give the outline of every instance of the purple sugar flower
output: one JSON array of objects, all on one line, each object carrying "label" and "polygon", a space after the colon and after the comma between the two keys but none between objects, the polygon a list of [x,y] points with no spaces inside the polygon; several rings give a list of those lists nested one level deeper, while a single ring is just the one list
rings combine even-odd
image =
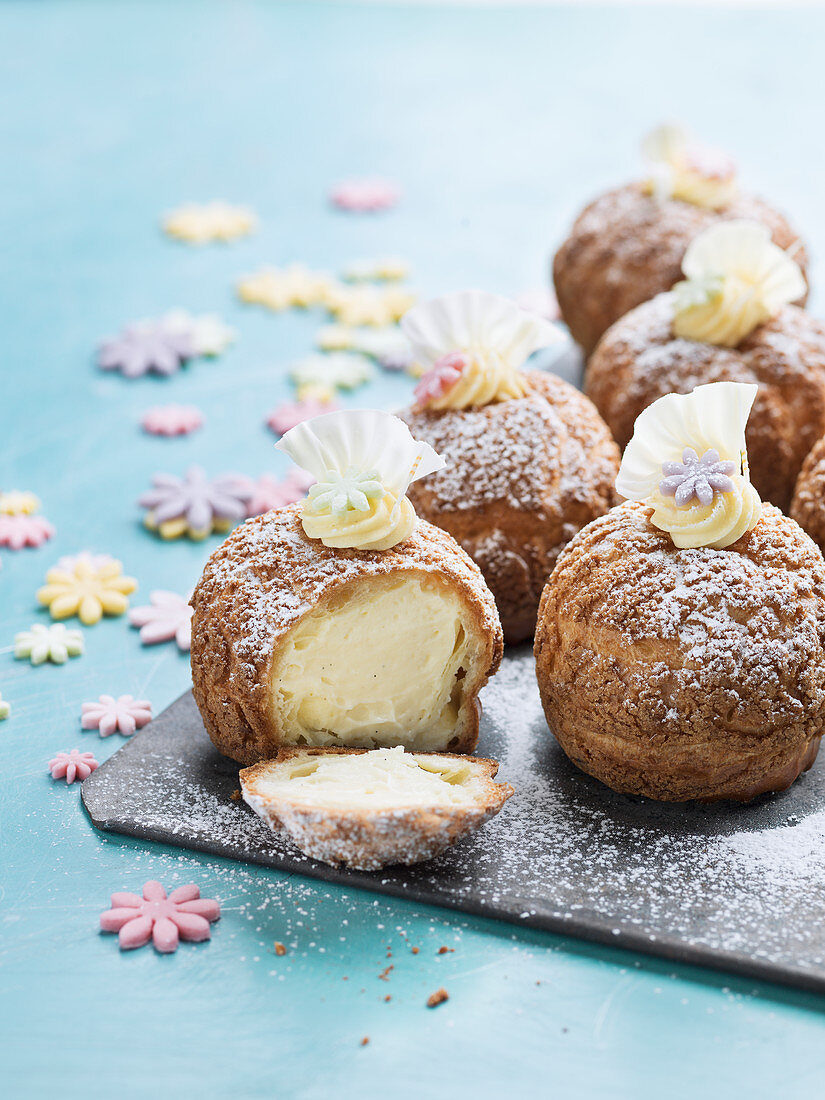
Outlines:
[{"label": "purple sugar flower", "polygon": [[247,505],[253,494],[252,482],[247,478],[232,473],[209,479],[201,467],[192,465],[183,477],[160,473],[152,477],[153,489],[139,497],[139,504],[150,511],[152,526],[159,527],[170,521],[185,520],[186,528],[194,535],[209,534],[215,523],[245,519]]},{"label": "purple sugar flower", "polygon": [[709,449],[700,457],[693,448],[688,447],[683,450],[682,462],[667,461],[662,464],[663,479],[658,487],[663,496],[672,496],[676,505],[680,507],[688,504],[694,497],[704,506],[712,503],[715,492],[725,493],[732,492],[735,487],[731,478],[737,471],[736,464],[732,461],[721,460],[717,450]]},{"label": "purple sugar flower", "polygon": [[168,323],[164,320],[158,321],[149,320],[128,325],[115,337],[102,341],[98,351],[98,366],[105,370],[120,370],[125,377],[136,378],[151,372],[167,376],[176,372],[185,361],[198,355],[194,332]]}]

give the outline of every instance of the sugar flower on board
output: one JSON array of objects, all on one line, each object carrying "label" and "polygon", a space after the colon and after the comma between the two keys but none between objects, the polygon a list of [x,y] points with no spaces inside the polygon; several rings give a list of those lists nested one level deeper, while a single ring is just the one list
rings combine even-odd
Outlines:
[{"label": "sugar flower on board", "polygon": [[329,413],[297,425],[276,444],[316,480],[303,506],[302,523],[306,536],[319,539],[328,547],[368,550],[386,550],[405,540],[415,528],[417,515],[405,494],[412,481],[444,467],[445,463],[428,444],[414,440],[405,424],[392,414],[375,410],[352,410]]},{"label": "sugar flower on board", "polygon": [[434,409],[462,409],[524,396],[527,391],[526,381],[519,369],[534,351],[564,339],[558,329],[542,318],[524,311],[511,299],[479,291],[462,291],[424,303],[410,310],[402,320],[401,327],[412,347],[414,359],[426,370],[415,393],[418,406]]},{"label": "sugar flower on board", "polygon": [[670,534],[676,548],[726,548],[756,526],[762,511],[761,500],[749,480],[745,436],[745,428],[758,386],[744,383],[720,382],[697,387],[689,395],[668,394],[650,405],[636,420],[633,437],[625,450],[615,488],[626,499],[643,502],[652,508],[651,524]]},{"label": "sugar flower on board", "polygon": [[697,236],[687,250],[681,266],[686,279],[676,284],[673,293],[675,311],[673,329],[676,336],[726,347],[735,347],[756,328],[775,316],[782,307],[805,295],[806,285],[800,269],[788,254],[772,242],[767,228],[755,222],[736,220],[714,226]]},{"label": "sugar flower on board", "polygon": [[650,175],[645,184],[645,189],[659,199],[676,199],[709,209],[721,209],[731,203],[737,192],[736,167],[733,161],[721,151],[702,145],[678,125],[666,124],[657,128],[643,140],[642,152],[650,167]]}]

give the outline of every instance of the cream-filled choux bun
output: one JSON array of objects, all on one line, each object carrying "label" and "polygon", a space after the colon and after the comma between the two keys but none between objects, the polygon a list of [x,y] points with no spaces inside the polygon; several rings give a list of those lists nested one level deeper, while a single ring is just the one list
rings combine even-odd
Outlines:
[{"label": "cream-filled choux bun", "polygon": [[414,307],[401,322],[416,360],[426,371],[415,393],[415,405],[400,414],[416,438],[425,440],[446,459],[446,465],[410,486],[410,497],[420,515],[451,533],[479,565],[495,598],[508,644],[532,637],[541,590],[562,548],[579,529],[611,507],[619,454],[612,437],[590,401],[562,379],[542,371],[520,369],[531,353],[561,339],[556,327],[501,296],[466,290]]},{"label": "cream-filled choux bun", "polygon": [[814,762],[825,725],[825,562],[815,544],[793,520],[761,501],[749,479],[744,429],[756,386],[726,382],[699,387],[689,395],[666,395],[642,413],[622,462],[616,488],[627,501],[581,531],[561,556],[542,596],[535,645],[537,677],[548,726],[571,761],[615,790],[670,801],[732,799],[742,801],[787,787]]},{"label": "cream-filled choux bun", "polygon": [[752,222],[729,222],[707,230],[690,245],[683,263],[684,279],[669,291],[631,311],[607,331],[586,367],[585,388],[606,421],[621,448],[627,444],[641,410],[668,392],[689,393],[696,385],[725,380],[757,384],[759,388],[747,428],[751,479],[763,499],[787,510],[799,470],[808,451],[825,431],[825,325],[791,303],[805,286],[799,266],[771,242],[764,228]]},{"label": "cream-filled choux bun", "polygon": [[[775,244],[789,254],[806,273],[807,259],[803,243],[783,215],[761,199],[740,190],[734,163],[724,154],[701,145],[676,125],[664,125],[649,135],[642,146],[648,165],[646,178],[600,195],[583,210],[554,258],[553,275],[560,311],[574,338],[589,355],[607,328],[633,308],[669,289],[681,278],[681,264],[688,245],[702,231],[732,219],[752,219],[765,227]],[[803,303],[807,293],[804,286],[798,298]]]},{"label": "cream-filled choux bun", "polygon": [[478,568],[450,535],[417,517],[406,493],[414,479],[440,468],[444,462],[427,444],[415,441],[404,424],[389,413],[366,410],[325,414],[292,428],[277,445],[316,479],[305,501],[247,520],[212,555],[194,592],[191,653],[194,695],[210,737],[221,752],[246,765],[277,755],[279,749],[296,746],[375,747],[401,746],[422,751],[472,751],[478,737],[479,690],[499,666],[504,641],[494,601]]}]

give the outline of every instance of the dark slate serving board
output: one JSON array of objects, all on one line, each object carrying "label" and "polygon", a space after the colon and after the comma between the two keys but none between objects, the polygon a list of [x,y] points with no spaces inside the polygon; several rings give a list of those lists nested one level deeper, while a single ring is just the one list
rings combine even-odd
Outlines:
[{"label": "dark slate serving board", "polygon": [[216,752],[207,737],[190,692],[184,695],[83,782],[82,799],[96,827],[495,918],[825,993],[825,758],[787,792],[747,806],[666,805],[615,794],[571,766],[549,734],[541,711],[530,651],[509,653],[497,678],[485,689],[482,734],[477,752],[501,760],[500,777],[513,782],[517,792],[498,817],[481,831],[430,863],[370,873],[336,870],[307,858],[274,835],[232,792],[238,788],[237,766]]}]

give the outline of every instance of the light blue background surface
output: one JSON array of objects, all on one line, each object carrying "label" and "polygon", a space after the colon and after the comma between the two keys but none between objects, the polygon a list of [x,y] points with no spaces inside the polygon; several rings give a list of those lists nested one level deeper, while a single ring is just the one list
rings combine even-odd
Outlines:
[{"label": "light blue background surface", "polygon": [[[283,368],[310,348],[319,315],[273,315],[235,305],[234,278],[260,264],[300,260],[330,269],[362,256],[401,254],[414,264],[416,285],[427,294],[472,284],[512,293],[542,283],[548,251],[588,195],[637,171],[637,138],[662,116],[678,116],[737,155],[746,177],[792,212],[819,258],[825,254],[821,114],[823,15],[815,11],[488,10],[256,3],[170,3],[0,3],[0,486],[35,490],[59,534],[41,550],[0,551],[0,686],[14,713],[0,728],[2,759],[1,1088],[11,1096],[216,1096],[566,1096],[821,1095],[825,1068],[821,999],[705,973],[192,854],[96,834],[79,806],[79,788],[51,782],[44,765],[55,750],[79,746],[105,758],[123,742],[79,731],[80,703],[103,692],[150,697],[157,713],[188,686],[188,662],[171,646],[143,649],[123,618],[86,630],[87,654],[63,667],[32,668],[10,656],[13,633],[45,618],[33,595],[55,557],[86,547],[118,555],[140,582],[137,604],[156,586],[186,591],[214,544],[160,544],[140,528],[134,501],[156,469],[181,472],[190,461],[251,474],[283,469],[262,416],[287,390]],[[225,358],[194,364],[172,380],[127,381],[93,369],[95,341],[129,321],[177,307],[222,313],[242,334]],[[149,948],[125,955],[95,928],[112,890],[135,889],[152,876],[169,886],[192,880],[224,907],[211,942],[161,958]],[[217,198],[250,203],[262,216],[261,233],[235,246],[192,249],[169,242],[156,230],[160,213],[181,201]],[[397,212],[372,218],[346,217],[327,208],[325,192],[340,177],[378,173],[397,178],[405,192]],[[206,430],[180,442],[145,438],[136,426],[144,408],[165,401],[195,402],[207,413]],[[362,399],[381,405],[402,401],[410,383],[386,378]],[[434,1012],[423,1007],[428,994],[444,984],[452,999]],[[289,944],[287,957],[274,957],[274,940]]]}]

